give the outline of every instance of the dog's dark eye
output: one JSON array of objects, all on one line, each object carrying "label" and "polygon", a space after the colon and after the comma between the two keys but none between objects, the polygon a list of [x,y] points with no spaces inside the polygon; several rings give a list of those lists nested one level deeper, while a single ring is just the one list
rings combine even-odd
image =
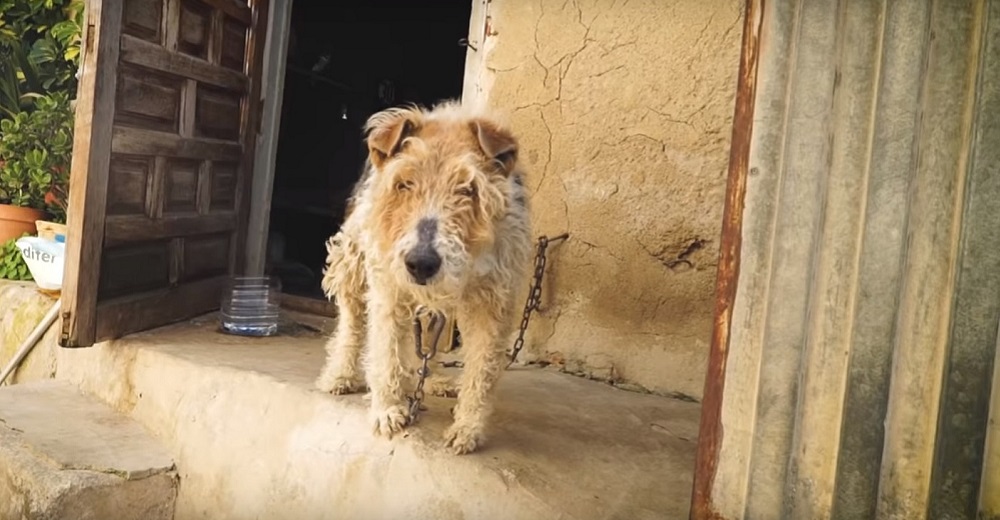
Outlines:
[{"label": "dog's dark eye", "polygon": [[456,189],[456,194],[461,196],[468,197],[472,197],[476,195],[475,187],[471,186],[464,186]]},{"label": "dog's dark eye", "polygon": [[412,187],[411,183],[403,181],[400,181],[395,184],[395,189],[398,193],[399,192],[409,191]]}]

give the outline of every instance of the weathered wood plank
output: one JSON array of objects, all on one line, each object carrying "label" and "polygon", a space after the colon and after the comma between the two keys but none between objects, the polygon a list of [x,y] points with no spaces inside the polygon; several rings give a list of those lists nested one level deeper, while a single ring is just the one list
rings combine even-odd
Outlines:
[{"label": "weathered wood plank", "polygon": [[198,81],[191,79],[187,79],[182,86],[181,94],[179,124],[179,134],[183,137],[189,138],[195,136],[198,87]]},{"label": "weathered wood plank", "polygon": [[239,72],[213,65],[206,61],[182,54],[171,52],[160,46],[125,34],[121,39],[121,58],[124,62],[170,73],[238,92],[247,92],[248,78]]},{"label": "weathered wood plank", "polygon": [[246,68],[251,79],[248,93],[241,106],[241,122],[240,135],[243,146],[243,154],[237,178],[236,207],[239,213],[238,228],[244,232],[237,233],[235,246],[232,251],[232,268],[235,273],[244,273],[246,269],[246,256],[247,233],[250,217],[250,202],[253,183],[249,177],[252,172],[261,112],[262,71],[268,20],[269,4],[268,0],[251,0],[250,5],[253,15],[247,46],[247,56],[251,58]]},{"label": "weathered wood plank", "polygon": [[161,23],[162,43],[164,48],[170,52],[174,52],[178,49],[179,29],[179,16],[181,0],[163,0],[163,13],[161,17]]},{"label": "weathered wood plank", "polygon": [[239,4],[233,0],[201,0],[206,4],[220,11],[226,15],[234,18],[246,25],[250,24],[252,20],[252,15],[251,10],[248,6]]},{"label": "weathered wood plank", "polygon": [[220,276],[177,286],[173,288],[132,295],[102,302],[98,307],[96,330],[96,337],[98,341],[114,339],[133,333],[191,318],[209,312],[218,308],[226,277]]},{"label": "weathered wood plank", "polygon": [[107,218],[105,229],[105,244],[107,248],[124,243],[162,239],[167,238],[211,234],[235,230],[237,221],[235,212],[220,212],[209,215],[200,215],[196,214],[171,216],[156,219],[152,219],[142,216],[113,216]]},{"label": "weathered wood plank", "polygon": [[203,161],[200,166],[198,176],[197,192],[196,197],[197,210],[200,214],[205,215],[209,213],[211,208],[212,170],[210,161]]},{"label": "weathered wood plank", "polygon": [[185,268],[184,264],[185,248],[184,239],[180,237],[176,237],[171,240],[169,247],[170,262],[169,267],[169,284],[173,286],[177,285],[183,276]]},{"label": "weathered wood plank", "polygon": [[75,128],[72,161],[73,182],[69,194],[68,237],[62,299],[63,322],[60,343],[65,347],[91,346],[94,342],[96,325],[96,306],[100,268],[102,236],[105,224],[111,153],[112,132],[117,88],[117,75],[122,26],[123,0],[92,0],[87,3],[82,47],[81,74],[76,103]]},{"label": "weathered wood plank", "polygon": [[182,158],[218,161],[238,161],[242,155],[241,145],[232,142],[208,139],[185,138],[178,135],[135,128],[115,127],[113,131],[112,151],[116,153],[142,155],[159,155]]},{"label": "weathered wood plank", "polygon": [[164,157],[155,157],[153,161],[152,175],[149,180],[147,187],[146,202],[146,215],[151,218],[159,218],[163,213],[163,207],[165,179],[167,167],[167,159]]},{"label": "weathered wood plank", "polygon": [[213,65],[220,65],[221,61],[224,35],[223,33],[224,21],[225,16],[221,11],[216,10],[211,13],[209,26],[210,30],[208,45],[208,61]]}]

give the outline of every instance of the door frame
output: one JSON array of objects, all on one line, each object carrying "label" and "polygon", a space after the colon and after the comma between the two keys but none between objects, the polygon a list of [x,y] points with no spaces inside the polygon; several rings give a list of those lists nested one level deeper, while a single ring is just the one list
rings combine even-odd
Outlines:
[{"label": "door frame", "polygon": [[269,15],[262,69],[261,114],[251,178],[252,187],[247,232],[245,271],[249,276],[262,276],[265,269],[271,205],[285,78],[285,73],[293,0],[285,0],[272,6]]}]

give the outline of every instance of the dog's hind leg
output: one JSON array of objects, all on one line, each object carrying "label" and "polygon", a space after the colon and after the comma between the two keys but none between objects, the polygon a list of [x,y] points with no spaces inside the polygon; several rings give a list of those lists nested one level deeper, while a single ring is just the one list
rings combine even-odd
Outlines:
[{"label": "dog's hind leg", "polygon": [[328,297],[335,300],[338,312],[335,334],[330,337],[326,345],[327,359],[321,374],[316,381],[316,387],[322,391],[337,394],[345,394],[360,391],[364,386],[364,376],[360,362],[362,349],[365,342],[365,295],[366,287],[362,254],[356,242],[342,232],[333,236],[327,243],[328,255],[322,286]]},{"label": "dog's hind leg", "polygon": [[506,340],[512,329],[509,313],[492,298],[485,297],[465,302],[457,320],[462,324],[464,360],[464,367],[458,392],[458,402],[454,410],[454,421],[445,434],[446,444],[457,454],[469,453],[482,444],[487,421],[491,413],[495,386],[504,369],[506,354]]}]

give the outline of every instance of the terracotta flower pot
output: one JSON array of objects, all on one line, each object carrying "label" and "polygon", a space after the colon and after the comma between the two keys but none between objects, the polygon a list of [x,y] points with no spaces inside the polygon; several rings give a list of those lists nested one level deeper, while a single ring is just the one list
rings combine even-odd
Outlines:
[{"label": "terracotta flower pot", "polygon": [[0,204],[0,243],[21,237],[24,233],[34,234],[36,231],[36,221],[44,218],[44,212],[40,210],[3,204]]}]

